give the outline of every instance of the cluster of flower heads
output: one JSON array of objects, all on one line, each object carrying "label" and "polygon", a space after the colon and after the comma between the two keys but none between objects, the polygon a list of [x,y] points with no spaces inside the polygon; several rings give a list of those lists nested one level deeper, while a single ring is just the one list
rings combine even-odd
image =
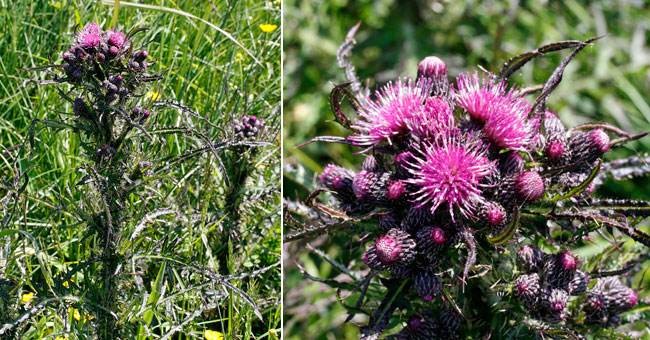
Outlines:
[{"label": "cluster of flower heads", "polygon": [[146,50],[134,51],[135,46],[131,40],[131,36],[117,30],[103,30],[97,23],[90,23],[74,34],[74,42],[68,50],[61,53],[63,61],[62,67],[66,76],[63,80],[75,86],[80,92],[73,102],[73,112],[82,124],[87,123],[99,130],[96,135],[104,135],[102,143],[96,146],[95,157],[99,160],[106,161],[111,159],[120,143],[119,136],[123,134],[118,128],[127,129],[134,125],[143,125],[151,114],[149,110],[134,105],[130,99],[138,100],[146,89],[142,86],[145,82],[157,80],[157,77],[147,73],[147,67],[154,63],[146,60],[150,57]]},{"label": "cluster of flower heads", "polygon": [[252,116],[243,116],[239,122],[235,122],[233,126],[233,130],[235,135],[235,138],[239,140],[245,140],[254,141],[258,136],[264,127],[263,122],[255,116],[251,115]]},{"label": "cluster of flower heads", "polygon": [[599,278],[592,288],[588,290],[590,279],[586,273],[578,269],[579,265],[578,257],[566,251],[555,254],[545,254],[536,247],[527,245],[520,248],[518,255],[518,263],[521,270],[525,273],[517,277],[513,284],[513,295],[522,302],[531,314],[543,320],[556,323],[565,321],[570,315],[568,307],[570,300],[574,295],[577,302],[576,312],[584,311],[586,323],[599,324],[606,326],[617,326],[620,322],[620,313],[629,310],[638,303],[638,297],[634,290],[622,284],[618,276]]},{"label": "cluster of flower heads", "polygon": [[[410,279],[412,291],[427,302],[440,295],[443,280],[440,274],[448,263],[445,252],[463,240],[469,249],[477,249],[472,235],[477,231],[486,231],[495,234],[505,229],[512,219],[514,211],[542,198],[560,194],[565,194],[585,181],[601,156],[611,148],[609,135],[602,128],[568,131],[557,115],[551,111],[533,112],[532,107],[516,87],[499,80],[492,74],[467,73],[459,75],[455,85],[448,81],[445,62],[436,57],[427,57],[419,63],[417,80],[401,79],[378,90],[373,98],[367,97],[358,111],[359,118],[351,126],[355,134],[349,138],[353,145],[366,148],[367,155],[359,172],[332,164],[328,165],[319,177],[321,184],[335,195],[340,208],[349,214],[365,214],[375,211],[380,217],[378,223],[384,234],[369,245],[362,259],[373,270],[388,270],[393,279]],[[545,280],[538,278],[545,287],[530,302],[552,311],[542,316],[547,319],[562,320],[568,296],[576,291],[566,285],[568,276],[586,279],[583,274],[567,275],[560,265],[562,255],[550,257],[543,275],[560,275]],[[465,273],[474,260],[475,254],[467,256]],[[520,279],[534,281],[534,273]],[[594,191],[592,187],[579,195],[587,195]]]}]

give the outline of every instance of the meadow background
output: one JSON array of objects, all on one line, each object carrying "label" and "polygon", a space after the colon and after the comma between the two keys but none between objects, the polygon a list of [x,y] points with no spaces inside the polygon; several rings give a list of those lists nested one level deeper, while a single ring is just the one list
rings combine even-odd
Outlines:
[{"label": "meadow background", "polygon": [[[370,79],[370,89],[401,76],[415,76],[418,60],[434,54],[446,61],[450,79],[479,65],[494,72],[510,57],[536,48],[547,43],[570,39],[581,40],[600,35],[606,36],[584,50],[568,65],[560,85],[550,98],[548,107],[557,112],[567,127],[590,121],[606,121],[631,132],[650,131],[650,2],[637,0],[570,1],[415,1],[403,2],[391,0],[367,1],[310,1],[284,0],[284,7],[284,166],[283,189],[286,200],[304,200],[314,187],[314,177],[330,162],[358,170],[362,159],[353,148],[337,144],[315,143],[299,148],[295,147],[319,135],[347,136],[349,132],[333,121],[328,99],[333,85],[345,82],[344,73],[336,66],[336,51],[350,28],[361,21],[351,59],[361,80]],[[286,339],[358,339],[357,322],[364,324],[366,320],[358,317],[345,324],[346,310],[337,300],[336,290],[324,283],[307,280],[295,264],[300,264],[309,275],[327,280],[345,278],[344,272],[359,267],[358,238],[351,238],[348,233],[284,244],[285,295],[284,330]],[[513,76],[512,81],[526,86],[543,83],[568,51],[545,55],[528,64]],[[597,196],[650,200],[650,182],[646,177],[616,182],[609,180],[595,192]],[[650,138],[646,137],[607,154],[606,159],[646,154],[650,149]],[[641,298],[650,298],[650,277],[638,275],[632,281]],[[579,255],[586,258],[604,250],[603,243],[576,249]],[[648,220],[641,224],[648,231]],[[356,299],[347,299],[352,305]]]},{"label": "meadow background", "polygon": [[[146,219],[143,231],[121,254],[135,254],[123,272],[120,296],[123,309],[116,312],[120,323],[131,330],[128,339],[204,339],[206,330],[216,331],[208,339],[279,339],[280,333],[280,109],[281,1],[90,1],[70,0],[0,1],[0,329],[13,325],[10,334],[19,339],[91,339],[95,319],[102,308],[86,303],[84,297],[97,288],[91,285],[98,272],[96,236],[69,211],[84,197],[83,187],[75,185],[83,176],[75,169],[89,160],[82,157],[78,138],[69,131],[38,124],[31,128],[32,120],[67,120],[73,108],[59,97],[54,87],[24,82],[28,79],[52,79],[50,74],[22,69],[61,62],[55,51],[69,47],[75,26],[97,21],[104,29],[115,27],[126,32],[140,26],[150,30],[135,37],[140,42],[152,41],[147,48],[151,58],[158,63],[149,70],[166,73],[163,80],[153,84],[161,99],[181,102],[208,119],[213,125],[174,109],[157,110],[154,124],[161,126],[188,126],[200,131],[215,143],[233,139],[232,123],[245,115],[257,115],[267,124],[260,140],[270,144],[244,154],[224,150],[220,155],[227,170],[244,163],[250,173],[244,185],[235,189],[243,204],[234,208],[239,215],[235,226],[225,198],[228,187],[216,158],[206,154],[187,160],[148,184],[145,196],[132,198],[127,213],[132,219],[125,229],[126,238],[149,211],[168,207],[176,213]],[[167,145],[151,144],[147,150],[155,155],[176,157],[202,145],[195,137],[172,134],[165,136]],[[251,297],[262,317],[234,291],[219,283],[225,280]],[[276,25],[276,29],[261,30],[260,24]],[[23,144],[33,131],[34,145]],[[50,299],[39,312],[28,312]],[[231,35],[230,39],[216,27]]]}]

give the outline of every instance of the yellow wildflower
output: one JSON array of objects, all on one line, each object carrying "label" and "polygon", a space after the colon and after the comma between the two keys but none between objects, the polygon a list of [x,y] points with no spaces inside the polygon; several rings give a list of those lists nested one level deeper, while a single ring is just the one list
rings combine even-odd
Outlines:
[{"label": "yellow wildflower", "polygon": [[69,282],[74,282],[74,279],[72,278],[70,278],[69,281],[66,281],[62,283],[63,286],[67,288],[69,287]]},{"label": "yellow wildflower", "polygon": [[160,94],[154,91],[149,91],[146,93],[146,97],[154,101],[159,99],[160,98]]},{"label": "yellow wildflower", "polygon": [[22,295],[21,300],[23,303],[27,303],[31,301],[33,298],[34,294],[33,292],[29,292]]},{"label": "yellow wildflower", "polygon": [[272,32],[277,29],[278,26],[274,24],[260,24],[259,26],[262,31],[266,33],[268,33]]},{"label": "yellow wildflower", "polygon": [[205,330],[204,334],[204,338],[207,340],[224,340],[223,334],[217,331],[207,330]]}]

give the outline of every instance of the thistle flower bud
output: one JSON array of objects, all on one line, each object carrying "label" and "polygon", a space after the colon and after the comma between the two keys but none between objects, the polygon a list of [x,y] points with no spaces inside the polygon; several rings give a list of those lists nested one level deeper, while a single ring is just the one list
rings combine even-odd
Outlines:
[{"label": "thistle flower bud", "polygon": [[524,271],[536,271],[541,268],[543,264],[544,258],[542,251],[538,247],[527,245],[523,245],[517,253],[518,263]]},{"label": "thistle flower bud", "polygon": [[566,145],[563,143],[559,141],[552,141],[548,143],[547,143],[545,151],[546,156],[551,160],[558,160],[563,158],[566,154]]},{"label": "thistle flower bud", "polygon": [[478,216],[480,222],[486,225],[494,228],[505,224],[507,218],[507,214],[505,208],[500,204],[496,202],[489,201],[480,208]]},{"label": "thistle flower bud", "polygon": [[588,284],[590,280],[589,276],[584,272],[577,269],[571,281],[568,284],[567,288],[567,292],[571,295],[578,295],[584,293],[587,289]]},{"label": "thistle flower bud", "polygon": [[409,318],[407,322],[407,326],[400,332],[398,339],[410,340],[414,340],[437,339],[438,335],[437,328],[438,330],[438,322],[432,316],[428,315],[423,316],[415,315]]},{"label": "thistle flower bud", "polygon": [[538,172],[534,171],[527,171],[518,175],[515,180],[515,187],[519,198],[528,201],[533,201],[538,199],[542,197],[544,193],[545,187],[544,182]]},{"label": "thistle flower bud", "polygon": [[439,275],[429,271],[420,271],[414,276],[413,283],[413,288],[416,294],[422,298],[426,302],[430,302],[435,297],[439,295],[441,291],[442,284],[442,280]]},{"label": "thistle flower bud", "polygon": [[319,178],[323,186],[334,192],[339,199],[345,202],[351,202],[357,199],[353,190],[353,181],[355,174],[353,171],[333,164],[329,164],[325,168]]},{"label": "thistle flower bud", "polygon": [[392,180],[388,185],[385,196],[390,200],[396,201],[402,199],[405,195],[407,191],[405,186],[403,182],[399,180]]},{"label": "thistle flower bud", "polygon": [[513,290],[514,296],[527,305],[525,306],[531,307],[537,304],[541,293],[540,286],[540,279],[538,273],[533,273],[531,274],[525,274],[521,275],[514,280],[513,286]]},{"label": "thistle flower bud", "polygon": [[133,55],[133,60],[137,62],[141,62],[148,58],[149,55],[147,51],[145,50],[141,50],[143,51],[135,52]]},{"label": "thistle flower bud", "polygon": [[630,309],[638,303],[638,296],[636,292],[632,289],[621,284],[620,286],[613,287],[612,289],[605,293],[606,304],[609,312],[616,314],[626,311]]},{"label": "thistle flower bud", "polygon": [[541,298],[541,305],[543,309],[543,316],[546,320],[557,323],[565,320],[568,314],[566,307],[567,307],[568,303],[569,296],[566,291],[559,289],[547,289],[543,291]]},{"label": "thistle flower bud", "polygon": [[607,303],[605,297],[601,294],[596,292],[592,292],[588,294],[587,299],[583,306],[582,306],[585,313],[585,321],[588,323],[607,324],[609,318],[609,314],[607,311]]},{"label": "thistle flower bud", "polygon": [[104,161],[109,161],[117,151],[116,149],[110,146],[106,145],[103,146],[95,151],[95,155],[99,158]]},{"label": "thistle flower bud", "polygon": [[378,173],[362,170],[353,178],[353,190],[357,198],[362,202],[374,202],[382,204],[386,202],[387,193],[386,190],[391,180],[392,174],[388,172]]},{"label": "thistle flower bud", "polygon": [[379,226],[381,230],[385,232],[391,229],[400,227],[402,219],[396,214],[391,212],[391,213],[384,215],[379,218]]},{"label": "thistle flower bud", "polygon": [[88,113],[88,107],[83,99],[79,97],[78,97],[74,99],[73,107],[73,111],[77,117],[87,117]]},{"label": "thistle flower bud", "polygon": [[446,309],[440,314],[439,321],[440,328],[441,334],[441,338],[446,339],[453,339],[457,338],[456,332],[460,325],[462,321],[460,315],[456,312],[450,309]]},{"label": "thistle flower bud", "polygon": [[416,243],[410,238],[409,234],[399,229],[390,229],[386,235],[380,238],[370,247],[366,251],[363,256],[363,261],[370,267],[376,270],[382,270],[392,266],[407,266],[412,262],[415,256]]},{"label": "thistle flower bud", "polygon": [[544,276],[547,282],[548,282],[555,287],[566,287],[573,279],[577,270],[578,259],[568,251],[565,251],[558,254],[553,255],[549,257],[544,265]]},{"label": "thistle flower bud", "polygon": [[525,161],[521,155],[516,152],[511,151],[504,154],[500,159],[499,165],[499,169],[503,175],[507,175],[519,173],[523,172],[525,167]]},{"label": "thistle flower bud", "polygon": [[418,230],[422,227],[433,224],[434,218],[430,210],[427,206],[418,207],[417,205],[412,205],[407,212],[406,216],[403,222],[405,230]]},{"label": "thistle flower bud", "polygon": [[370,155],[366,156],[362,164],[361,169],[367,171],[376,172],[380,171],[380,167],[378,162],[374,155]]},{"label": "thistle flower bud", "polygon": [[395,169],[395,172],[398,178],[402,179],[406,179],[411,177],[411,173],[408,169],[408,163],[414,161],[413,153],[406,151],[396,155],[393,157]]},{"label": "thistle flower bud", "polygon": [[417,77],[419,78],[423,77],[428,78],[443,76],[447,76],[447,69],[446,65],[443,60],[435,56],[430,56],[425,58],[419,62],[418,67]]},{"label": "thistle flower bud", "polygon": [[420,248],[425,254],[436,255],[443,249],[449,238],[446,232],[441,227],[437,226],[429,226],[421,229],[416,235],[418,242]]},{"label": "thistle flower bud", "polygon": [[599,158],[610,149],[610,139],[603,129],[595,129],[590,131],[577,133],[571,136],[569,140],[569,144],[572,154],[572,161],[575,162],[582,160],[589,164]]}]

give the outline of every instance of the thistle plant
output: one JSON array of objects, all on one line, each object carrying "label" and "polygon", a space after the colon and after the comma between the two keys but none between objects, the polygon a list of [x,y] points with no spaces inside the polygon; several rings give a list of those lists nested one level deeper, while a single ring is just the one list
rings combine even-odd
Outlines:
[{"label": "thistle plant", "polygon": [[[239,131],[216,125],[190,107],[171,99],[161,99],[155,84],[165,75],[156,71],[156,62],[146,49],[151,42],[137,39],[146,28],[136,28],[127,32],[90,23],[76,28],[71,43],[59,47],[52,64],[27,71],[45,70],[50,79],[36,82],[40,85],[56,85],[62,108],[70,107],[61,120],[52,119],[34,120],[29,135],[19,150],[36,149],[35,136],[41,127],[71,131],[83,150],[76,172],[80,180],[66,184],[67,192],[56,205],[80,226],[87,228],[83,238],[91,240],[92,257],[69,266],[53,276],[43,268],[42,280],[29,278],[35,294],[22,306],[3,314],[0,337],[18,336],[28,319],[51,308],[64,320],[65,335],[82,328],[89,339],[142,339],[154,336],[170,339],[192,322],[221,320],[222,310],[232,309],[236,301],[243,302],[236,321],[232,319],[230,333],[246,315],[264,321],[258,302],[263,301],[265,311],[279,308],[277,300],[252,298],[246,291],[258,293],[257,277],[274,279],[273,270],[280,265],[273,249],[263,253],[266,258],[245,268],[232,248],[249,247],[244,241],[234,245],[217,232],[199,232],[196,242],[203,241],[220,250],[218,261],[208,249],[206,268],[199,261],[205,254],[183,254],[189,249],[180,249],[178,231],[212,230],[228,217],[239,222],[243,220],[263,238],[279,220],[267,211],[251,216],[250,210],[263,206],[260,201],[277,202],[278,184],[270,179],[278,167],[270,166],[262,172],[253,167],[272,159],[273,150],[264,149],[278,132],[277,122],[271,120],[265,129],[267,112],[256,108]],[[185,200],[196,185],[185,182],[197,181],[205,199],[197,212]],[[159,123],[159,115],[171,108],[184,116],[179,125],[166,126]],[[13,184],[12,188],[26,180],[23,187],[2,199],[15,207],[29,180],[25,172]],[[193,119],[222,132],[221,136],[213,136],[197,127]],[[194,161],[193,170],[182,178],[176,178],[177,169]],[[182,138],[195,148],[189,150],[173,150],[182,144],[167,145]],[[25,288],[12,282],[5,291],[20,291]],[[173,196],[162,183],[180,188]],[[180,300],[183,295],[197,308],[188,312],[188,302]],[[14,213],[5,215],[3,228],[14,218]],[[249,321],[241,334],[252,334]],[[216,337],[219,332],[206,329],[205,334]],[[270,238],[265,246],[277,248]],[[256,246],[246,252],[259,252]],[[223,184],[228,190],[216,189]]]},{"label": "thistle plant", "polygon": [[[638,157],[604,163],[603,156],[612,149],[644,136],[645,132],[629,133],[607,123],[590,123],[568,128],[546,103],[561,80],[566,66],[581,50],[598,40],[556,42],[509,59],[497,73],[482,71],[463,73],[450,82],[445,61],[432,55],[419,62],[416,78],[400,78],[373,91],[361,84],[349,59],[358,25],[352,29],[336,54],[349,82],[334,86],[329,100],[336,121],[350,131],[349,137],[319,136],[308,142],[341,143],[360,154],[359,171],[330,163],[316,179],[317,189],[303,202],[288,202],[285,206],[285,222],[291,229],[286,242],[345,229],[349,235],[365,235],[347,240],[358,256],[346,269],[360,262],[361,273],[344,272],[357,283],[345,289],[358,298],[353,306],[339,293],[339,299],[348,306],[349,320],[360,313],[369,315],[369,323],[361,328],[361,339],[393,338],[402,339],[503,338],[604,338],[617,336],[612,329],[627,321],[620,315],[648,302],[641,302],[629,282],[629,276],[645,269],[634,265],[612,270],[602,258],[581,259],[570,251],[573,247],[600,235],[616,249],[621,236],[639,244],[626,257],[632,264],[647,260],[650,236],[636,226],[647,216],[650,202],[596,198],[593,193],[618,164],[632,164]],[[573,49],[541,86],[523,87],[509,82],[509,77],[535,57],[566,49]],[[342,104],[344,98],[353,106],[357,118],[349,118]],[[634,175],[647,175],[647,168],[634,167]],[[325,192],[331,198],[324,204],[318,201]],[[346,283],[337,281],[339,291]]]}]

